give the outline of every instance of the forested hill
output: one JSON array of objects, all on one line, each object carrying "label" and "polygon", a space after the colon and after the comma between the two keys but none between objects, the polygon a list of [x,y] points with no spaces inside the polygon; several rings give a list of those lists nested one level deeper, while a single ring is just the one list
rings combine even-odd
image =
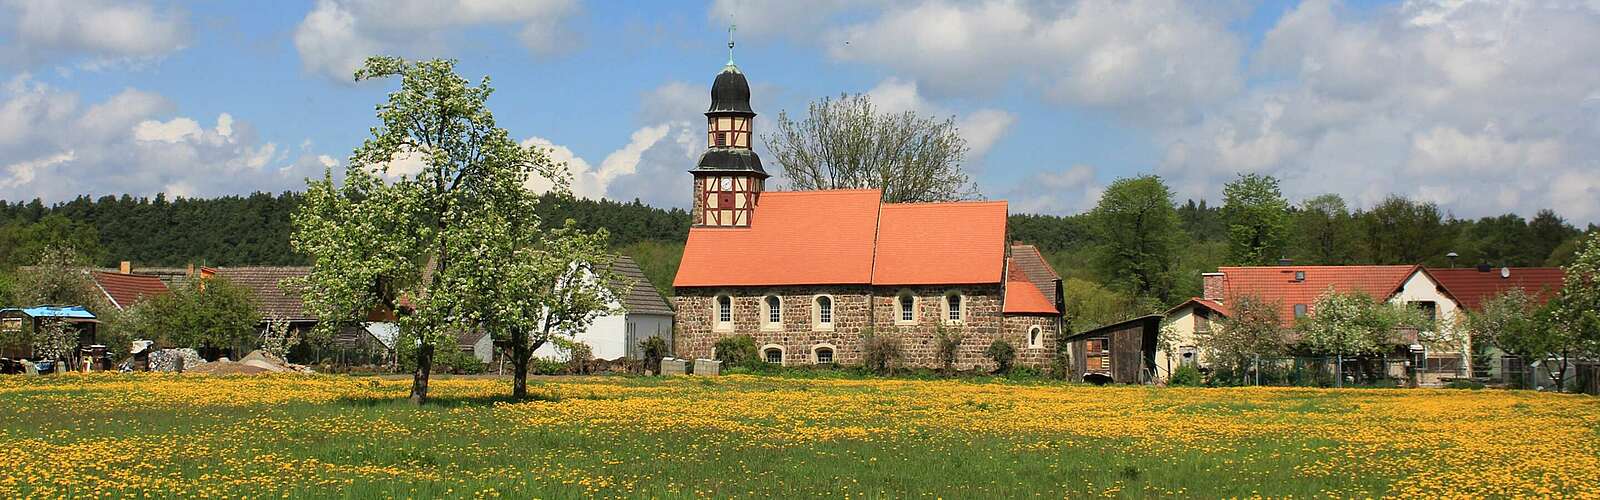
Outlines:
[{"label": "forested hill", "polygon": [[[122,196],[86,197],[56,204],[0,202],[0,273],[34,262],[43,247],[65,242],[105,267],[126,259],[138,266],[182,266],[190,263],[216,266],[305,264],[305,258],[290,249],[291,215],[302,199],[302,193],[289,192],[203,199]],[[1305,264],[1406,264],[1451,265],[1444,255],[1455,251],[1462,266],[1482,263],[1516,266],[1561,265],[1571,254],[1580,232],[1551,211],[1542,211],[1529,221],[1513,214],[1471,220],[1452,217],[1433,205],[1395,197],[1367,210],[1325,210],[1287,209],[1288,241],[1284,256]],[[649,207],[639,202],[564,200],[546,195],[540,208],[546,221],[577,220],[584,229],[608,229],[614,249],[636,259],[652,284],[669,293],[690,222],[687,211]],[[1087,213],[1068,216],[1013,214],[1009,220],[1009,239],[1037,244],[1062,275],[1080,286],[1113,284],[1119,273],[1096,262],[1116,244],[1098,237],[1093,218]],[[1170,257],[1169,272],[1176,297],[1199,292],[1199,273],[1227,264],[1229,224],[1217,206],[1193,201],[1175,205],[1177,230],[1140,236],[1149,239],[1174,239],[1181,250]],[[1097,290],[1076,290],[1093,297]]]},{"label": "forested hill", "polygon": [[[85,196],[48,206],[37,200],[25,203],[0,202],[0,264],[23,265],[31,249],[55,242],[69,242],[103,266],[125,260],[146,266],[177,266],[192,263],[217,266],[305,264],[305,258],[290,249],[291,215],[304,196],[299,192],[287,192],[276,195],[265,193],[204,199],[154,197],[106,196],[95,199]],[[611,232],[613,245],[621,247],[644,241],[682,242],[687,232],[690,217],[683,209],[658,209],[635,202],[561,200],[548,195],[540,207],[545,220],[556,221],[572,218],[588,229],[604,228]]]}]

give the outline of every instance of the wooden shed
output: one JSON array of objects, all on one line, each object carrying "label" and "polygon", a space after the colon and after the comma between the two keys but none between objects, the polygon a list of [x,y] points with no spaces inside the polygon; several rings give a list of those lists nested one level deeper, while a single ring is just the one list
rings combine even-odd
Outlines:
[{"label": "wooden shed", "polygon": [[1102,383],[1108,382],[1136,384],[1149,382],[1154,371],[1158,337],[1163,315],[1149,315],[1119,322],[1072,335],[1066,339],[1072,356],[1074,380]]}]

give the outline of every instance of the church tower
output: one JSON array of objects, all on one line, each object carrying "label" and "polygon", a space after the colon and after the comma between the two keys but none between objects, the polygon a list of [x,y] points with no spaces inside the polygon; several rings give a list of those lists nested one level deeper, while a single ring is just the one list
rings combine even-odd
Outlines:
[{"label": "church tower", "polygon": [[729,61],[716,77],[711,90],[711,104],[706,114],[708,125],[708,147],[693,170],[694,197],[692,212],[693,225],[709,227],[749,227],[767,175],[763,169],[759,158],[753,150],[753,120],[756,115],[749,104],[750,92],[748,82],[732,58],[733,43],[730,29]]}]

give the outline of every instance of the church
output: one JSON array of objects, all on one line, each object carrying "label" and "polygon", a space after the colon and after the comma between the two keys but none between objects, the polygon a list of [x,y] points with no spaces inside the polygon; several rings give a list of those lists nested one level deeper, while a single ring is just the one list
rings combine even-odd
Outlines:
[{"label": "church", "polygon": [[673,285],[676,317],[673,349],[678,357],[711,358],[716,341],[735,335],[753,336],[761,359],[779,365],[861,364],[864,334],[890,335],[899,339],[902,365],[937,367],[935,334],[942,328],[965,334],[955,363],[959,369],[993,369],[984,352],[995,339],[1003,339],[1017,349],[1016,366],[1048,367],[1062,328],[1061,279],[1033,245],[1007,242],[1007,202],[999,201],[920,203],[883,203],[880,190],[765,191],[769,177],[753,147],[755,112],[751,109],[749,82],[731,59],[713,82],[708,118],[707,148],[692,171],[692,225]]}]

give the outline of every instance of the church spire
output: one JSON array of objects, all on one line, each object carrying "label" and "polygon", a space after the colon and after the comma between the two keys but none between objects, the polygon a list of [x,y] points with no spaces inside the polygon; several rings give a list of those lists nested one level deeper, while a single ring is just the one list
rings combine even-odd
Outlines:
[{"label": "church spire", "polygon": [[728,59],[727,66],[735,66],[734,57],[734,46],[735,48],[734,33],[736,30],[736,24],[730,23],[728,30]]}]

